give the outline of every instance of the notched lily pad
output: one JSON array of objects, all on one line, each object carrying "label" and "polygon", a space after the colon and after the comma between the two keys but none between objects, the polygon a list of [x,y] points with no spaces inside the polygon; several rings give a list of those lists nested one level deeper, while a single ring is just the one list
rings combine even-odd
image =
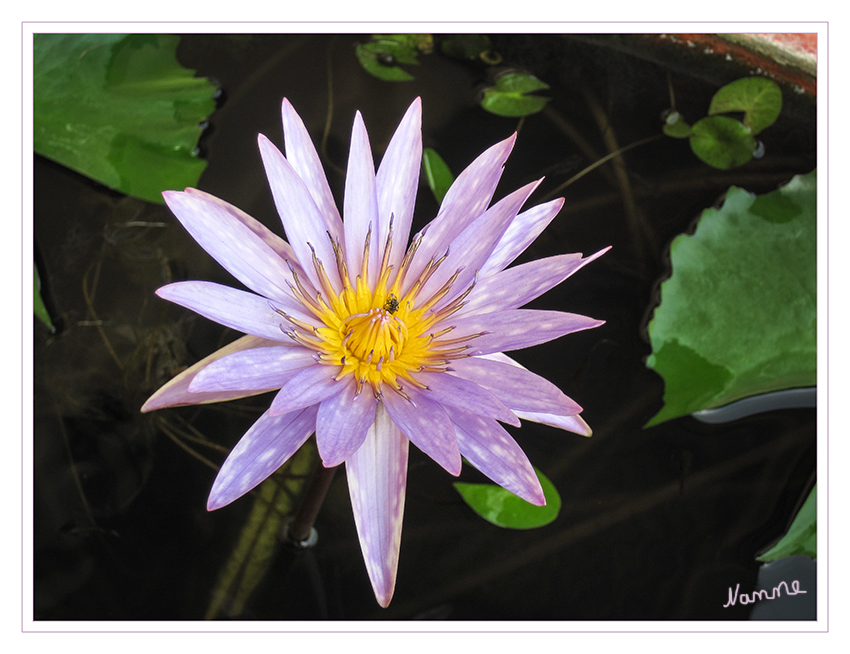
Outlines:
[{"label": "notched lily pad", "polygon": [[744,123],[754,135],[771,125],[777,120],[782,108],[782,97],[780,88],[774,81],[765,78],[751,77],[737,80],[720,88],[713,97],[709,107],[709,115],[739,112],[744,112]]},{"label": "notched lily pad", "polygon": [[162,203],[161,191],[195,185],[207,163],[194,155],[202,129],[201,125],[215,108],[215,88],[207,79],[194,77],[194,72],[181,66],[174,55],[180,38],[172,35],[70,34],[35,34],[34,39],[34,148],[36,152],[118,191],[149,201]]},{"label": "notched lily pad", "polygon": [[452,484],[464,500],[475,512],[489,522],[500,527],[516,529],[530,529],[544,526],[557,519],[561,506],[561,499],[554,486],[540,471],[534,468],[541,485],[547,502],[545,506],[539,507],[529,503],[502,487],[491,484],[476,484],[459,482]]},{"label": "notched lily pad", "polygon": [[413,80],[415,77],[398,65],[419,65],[418,57],[420,53],[425,54],[430,53],[433,48],[433,39],[431,35],[425,34],[401,34],[399,35],[373,35],[370,41],[364,44],[358,44],[355,48],[355,54],[362,67],[370,74],[384,81],[392,81],[396,82]]},{"label": "notched lily pad", "polygon": [[549,89],[549,85],[530,74],[517,71],[507,71],[496,78],[494,84],[484,89],[480,106],[491,113],[506,117],[520,117],[536,113],[542,110],[550,98],[530,94],[537,91]]},{"label": "notched lily pad", "polygon": [[672,110],[667,112],[664,118],[664,123],[662,130],[665,135],[675,138],[688,138],[692,132],[691,126],[686,122],[681,114],[678,111]]},{"label": "notched lily pad", "polygon": [[786,533],[775,546],[757,558],[757,560],[766,562],[801,554],[817,559],[817,485],[815,485]]},{"label": "notched lily pad", "polygon": [[731,118],[723,116],[708,116],[696,122],[692,127],[689,141],[692,151],[704,162],[718,169],[726,170],[740,166],[752,159],[758,145],[749,128],[740,122]]},{"label": "notched lily pad", "polygon": [[661,285],[661,301],[648,327],[653,351],[646,364],[665,378],[664,407],[646,426],[706,409],[715,408],[743,398],[772,391],[816,385],[816,267],[816,171],[809,174],[795,177],[785,186],[761,197],[732,186],[721,208],[704,210],[694,235],[681,235],[673,241],[670,252],[672,276]]}]

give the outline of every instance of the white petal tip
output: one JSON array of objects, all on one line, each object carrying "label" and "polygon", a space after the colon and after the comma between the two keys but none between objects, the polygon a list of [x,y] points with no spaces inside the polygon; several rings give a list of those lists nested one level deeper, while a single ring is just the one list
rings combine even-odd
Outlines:
[{"label": "white petal tip", "polygon": [[375,594],[376,600],[382,608],[388,608],[389,604],[390,604],[393,597],[395,585],[393,581],[392,587],[387,590],[382,590],[376,589],[373,585],[373,591]]},{"label": "white petal tip", "polygon": [[227,488],[216,488],[216,484],[214,483],[207,502],[207,511],[214,511],[224,507],[241,497],[241,495],[236,495],[234,496],[232,492],[227,492]]},{"label": "white petal tip", "polygon": [[261,132],[258,136],[258,143],[261,148],[268,147],[273,145],[270,139],[263,134]]}]

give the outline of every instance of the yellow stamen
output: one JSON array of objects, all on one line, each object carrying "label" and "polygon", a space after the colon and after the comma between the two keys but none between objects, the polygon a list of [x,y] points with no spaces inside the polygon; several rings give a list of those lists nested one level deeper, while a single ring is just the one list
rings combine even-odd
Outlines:
[{"label": "yellow stamen", "polygon": [[477,335],[439,341],[454,328],[443,324],[434,332],[434,326],[462,306],[462,301],[471,288],[448,306],[436,312],[432,308],[449,293],[459,273],[454,273],[438,291],[427,298],[418,297],[425,283],[445,260],[447,253],[430,261],[418,279],[403,293],[404,279],[421,238],[415,239],[396,272],[390,262],[390,250],[392,246],[392,223],[390,225],[380,266],[372,286],[370,282],[369,261],[372,233],[371,227],[366,234],[359,273],[352,283],[340,244],[331,240],[336,266],[342,282],[342,291],[336,292],[313,248],[313,265],[319,281],[319,288],[312,297],[293,270],[294,284],[290,286],[293,294],[322,323],[317,328],[272,306],[290,325],[282,324],[281,329],[299,344],[315,350],[318,364],[338,366],[337,381],[353,374],[355,381],[355,391],[358,395],[367,383],[377,398],[382,393],[384,384],[408,400],[403,383],[419,388],[427,387],[411,375],[422,371],[435,372],[444,371],[451,360],[465,356],[465,342]]}]

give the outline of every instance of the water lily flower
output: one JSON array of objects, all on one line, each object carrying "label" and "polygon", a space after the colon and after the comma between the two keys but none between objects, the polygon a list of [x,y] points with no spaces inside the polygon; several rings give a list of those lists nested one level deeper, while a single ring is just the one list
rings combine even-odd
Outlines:
[{"label": "water lily flower", "polygon": [[464,458],[498,484],[535,505],[546,504],[540,483],[527,457],[500,422],[516,426],[525,418],[589,436],[591,431],[579,415],[582,408],[553,385],[503,354],[600,325],[602,321],[566,312],[520,309],[600,255],[564,254],[507,268],[560,211],[563,198],[519,211],[539,182],[529,184],[490,205],[516,134],[487,149],[454,181],[434,219],[408,243],[422,157],[421,102],[416,98],[403,117],[376,172],[366,129],[359,113],[354,117],[341,220],[318,156],[301,119],[286,99],[282,104],[285,156],[262,134],[258,147],[288,242],[234,206],[197,189],[164,192],[166,204],[198,243],[250,291],[199,281],[176,282],[159,289],[156,294],[246,335],[180,373],[152,396],[141,410],[216,402],[278,390],[270,406],[235,446],[215,479],[206,508],[217,509],[239,498],[273,473],[315,433],[318,452],[326,468],[344,464],[359,540],[377,602],[386,608],[395,588],[405,496],[409,441],[453,475],[459,475]]}]

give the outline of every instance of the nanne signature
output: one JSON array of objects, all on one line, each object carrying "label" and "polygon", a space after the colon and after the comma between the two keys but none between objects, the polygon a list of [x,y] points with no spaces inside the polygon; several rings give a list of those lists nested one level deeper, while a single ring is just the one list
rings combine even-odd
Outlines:
[{"label": "nanne signature", "polygon": [[749,595],[742,593],[739,595],[740,584],[737,584],[734,591],[729,587],[729,598],[724,608],[734,605],[738,602],[743,605],[754,603],[761,600],[770,600],[775,599],[781,596],[781,590],[784,586],[785,594],[790,595],[804,594],[808,592],[801,589],[798,579],[791,582],[791,587],[790,591],[785,581],[781,582],[770,591],[768,595],[768,590],[758,590]]}]

